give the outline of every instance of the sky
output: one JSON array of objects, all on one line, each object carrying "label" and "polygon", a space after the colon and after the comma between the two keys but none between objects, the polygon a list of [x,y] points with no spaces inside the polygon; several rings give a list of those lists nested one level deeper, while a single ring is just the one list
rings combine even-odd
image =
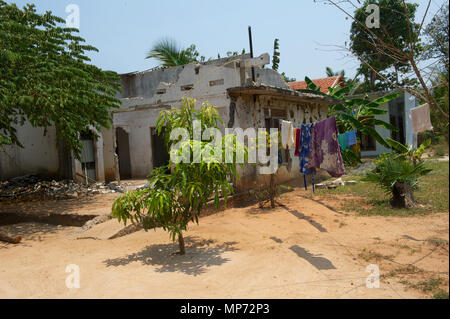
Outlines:
[{"label": "sky", "polygon": [[[34,3],[39,13],[49,10],[66,20],[66,7],[71,4],[77,4],[80,10],[80,36],[100,51],[88,54],[94,64],[102,68],[122,73],[147,70],[158,65],[157,61],[144,58],[154,42],[168,36],[184,47],[195,44],[201,55],[216,58],[219,53],[223,58],[227,51],[241,51],[244,47],[249,53],[248,26],[252,26],[254,55],[268,53],[272,56],[274,39],[278,37],[280,44],[280,57],[279,72],[285,72],[287,76],[302,80],[307,76],[311,78],[318,78],[326,76],[324,69],[328,66],[337,71],[344,69],[350,78],[355,75],[359,62],[334,46],[343,46],[349,39],[351,20],[335,7],[310,0],[247,0],[241,1],[230,0],[224,1],[210,0],[31,0],[6,1],[21,7],[27,3]],[[418,17],[422,17],[428,1],[424,0],[409,1],[419,3]],[[441,4],[442,0],[432,0],[430,11],[433,15]]]}]

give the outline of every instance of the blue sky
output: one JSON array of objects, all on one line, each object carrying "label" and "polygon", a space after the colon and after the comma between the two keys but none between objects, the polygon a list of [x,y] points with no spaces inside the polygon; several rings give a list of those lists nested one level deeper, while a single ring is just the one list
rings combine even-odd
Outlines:
[{"label": "blue sky", "polygon": [[[227,51],[241,51],[244,47],[248,52],[248,26],[252,25],[254,51],[256,55],[268,52],[272,57],[274,38],[280,38],[281,61],[279,71],[303,81],[305,75],[314,78],[325,76],[325,67],[329,66],[336,71],[344,68],[349,76],[354,76],[359,61],[345,56],[330,45],[343,45],[349,38],[350,20],[335,7],[308,0],[251,1],[184,0],[50,0],[22,1],[12,1],[20,6],[32,2],[40,13],[50,9],[55,14],[66,19],[65,7],[70,4],[77,4],[80,9],[80,35],[90,44],[98,48],[101,52],[89,54],[93,63],[102,68],[122,73],[146,70],[157,65],[156,61],[144,59],[146,54],[153,43],[163,37],[171,37],[184,47],[195,43],[200,54],[209,57],[225,56]],[[420,5],[418,12],[420,17],[424,14],[426,0],[416,0]],[[441,0],[432,0],[431,11],[433,15],[442,2]]]}]

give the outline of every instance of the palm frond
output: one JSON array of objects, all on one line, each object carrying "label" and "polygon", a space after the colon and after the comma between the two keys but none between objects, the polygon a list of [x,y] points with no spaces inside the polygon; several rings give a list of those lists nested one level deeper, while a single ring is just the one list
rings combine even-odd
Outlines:
[{"label": "palm frond", "polygon": [[155,43],[147,54],[146,59],[154,58],[158,60],[162,66],[170,67],[171,66],[183,65],[191,62],[186,55],[184,49],[180,48],[176,42],[172,39],[168,38],[163,39],[159,40]]}]

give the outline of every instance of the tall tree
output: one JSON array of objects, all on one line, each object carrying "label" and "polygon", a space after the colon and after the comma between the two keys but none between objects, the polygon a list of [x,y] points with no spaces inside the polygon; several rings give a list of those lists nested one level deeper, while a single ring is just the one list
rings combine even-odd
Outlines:
[{"label": "tall tree", "polygon": [[[392,87],[414,95],[422,103],[429,103],[432,112],[436,114],[437,127],[444,132],[446,127],[448,127],[449,113],[437,101],[433,94],[433,88],[430,84],[430,78],[427,78],[428,68],[419,66],[420,58],[417,54],[422,51],[422,44],[419,36],[423,33],[424,22],[429,11],[432,0],[428,1],[423,17],[419,20],[420,24],[414,22],[415,5],[410,4],[403,0],[382,0],[376,1],[377,4],[396,2],[401,2],[400,10],[389,9],[396,14],[391,16],[390,20],[383,21],[383,15],[381,10],[381,20],[379,29],[369,28],[361,17],[358,18],[352,15],[343,5],[343,3],[352,3],[352,9],[356,5],[349,1],[343,1],[323,0],[335,6],[353,20],[358,26],[359,32],[352,35],[354,41],[358,37],[367,40],[360,42],[365,46],[370,47],[371,55],[363,54],[359,54],[355,49],[343,47],[351,51],[361,62],[360,73],[370,74],[370,83],[374,83],[374,79],[380,79]],[[386,61],[393,61],[397,71],[405,69],[412,70],[401,83],[391,76],[382,72],[387,68],[379,66]],[[398,20],[403,20],[399,23],[406,25],[406,34],[401,34],[398,39],[394,37],[395,29],[389,33],[388,30],[391,24],[397,24]],[[379,10],[390,8],[381,6]],[[387,13],[384,17],[385,20],[390,14]],[[448,144],[448,132],[445,136]],[[365,11],[356,10],[356,13],[363,12]],[[370,1],[371,4],[376,2]],[[367,0],[365,4],[369,3]]]},{"label": "tall tree", "polygon": [[342,76],[343,80],[345,86],[350,86],[353,88],[352,89],[349,93],[350,95],[360,93],[361,88],[360,87],[362,83],[360,83],[358,79],[359,73],[357,72],[353,79],[347,78],[346,75],[345,70],[343,70],[335,72],[332,68],[327,66],[325,70],[328,77],[338,76]]},{"label": "tall tree", "polygon": [[427,26],[424,31],[425,31],[426,41],[424,53],[424,59],[437,59],[441,65],[441,71],[446,68],[448,72],[449,62],[449,4],[443,4],[440,9]]},{"label": "tall tree", "polygon": [[[360,68],[358,69],[359,73],[365,77],[367,85],[371,90],[392,88],[391,84],[377,74],[381,74],[397,84],[402,85],[407,79],[401,79],[402,75],[407,73],[412,69],[406,58],[397,54],[391,53],[387,54],[378,46],[374,45],[377,41],[381,41],[401,51],[405,54],[409,54],[411,49],[408,45],[409,38],[417,42],[419,25],[413,22],[418,4],[405,3],[401,0],[365,0],[362,6],[354,11],[354,20],[351,26],[350,46],[351,51],[362,60]],[[374,28],[368,29],[372,32],[367,32],[368,28],[366,24],[366,20],[368,16],[366,12],[367,6],[371,4],[375,4],[379,7],[380,13],[380,28]],[[411,54],[417,55],[420,50],[420,46],[415,46]],[[370,65],[375,71],[368,67],[366,63]],[[406,9],[407,13],[403,13]],[[405,18],[408,16],[409,20]]]},{"label": "tall tree", "polygon": [[343,77],[345,77],[345,70],[341,70],[340,72],[336,72],[332,70],[333,69],[327,66],[326,69],[326,74],[328,77],[339,76],[339,75]]},{"label": "tall tree", "polygon": [[36,13],[35,6],[30,4],[20,9],[16,5],[0,0],[0,149],[6,144],[15,144],[21,146],[16,134],[16,127],[28,120],[33,126],[47,128],[54,125],[59,136],[65,140],[67,146],[78,156],[82,147],[78,134],[92,125],[99,130],[103,126],[108,128],[110,121],[110,109],[119,107],[120,101],[114,97],[120,89],[119,78],[115,72],[103,70],[89,63],[86,52],[99,50],[85,43],[84,39],[76,35],[77,29],[64,27],[65,20],[48,12],[41,14]]}]

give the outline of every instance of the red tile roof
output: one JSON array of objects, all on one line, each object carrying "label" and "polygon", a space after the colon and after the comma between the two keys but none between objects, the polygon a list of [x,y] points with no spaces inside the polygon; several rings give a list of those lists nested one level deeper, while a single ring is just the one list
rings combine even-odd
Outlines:
[{"label": "red tile roof", "polygon": [[[328,78],[313,79],[312,82],[318,86],[319,86],[322,93],[328,94],[328,87],[332,87],[333,88],[337,86],[340,82],[342,86],[343,84],[343,77],[339,75],[340,76],[326,77]],[[288,85],[294,90],[307,89],[307,85],[305,81],[298,81],[296,82],[288,82]]]}]

